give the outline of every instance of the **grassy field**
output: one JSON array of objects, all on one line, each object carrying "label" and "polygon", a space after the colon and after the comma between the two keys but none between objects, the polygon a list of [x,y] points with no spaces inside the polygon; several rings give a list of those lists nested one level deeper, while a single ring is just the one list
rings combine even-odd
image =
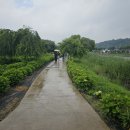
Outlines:
[{"label": "grassy field", "polygon": [[[130,94],[129,90],[125,87],[127,79],[129,79],[129,73],[130,69],[129,65],[130,62],[125,60],[120,59],[111,57],[105,57],[100,55],[96,55],[92,53],[89,53],[89,54],[85,56],[81,59],[75,59],[68,61],[67,65],[68,71],[69,74],[73,82],[76,86],[79,91],[84,94],[88,101],[93,105],[95,109],[103,115],[108,121],[113,123],[113,125],[117,126],[122,130],[129,130],[130,126]],[[122,81],[125,80],[125,82]]]},{"label": "grassy field", "polygon": [[113,82],[121,85],[130,89],[130,61],[125,59],[119,58],[121,57],[116,57],[100,55],[92,53],[89,53],[80,60],[80,63],[86,67],[87,65],[87,67],[98,75],[104,76],[106,77]]}]

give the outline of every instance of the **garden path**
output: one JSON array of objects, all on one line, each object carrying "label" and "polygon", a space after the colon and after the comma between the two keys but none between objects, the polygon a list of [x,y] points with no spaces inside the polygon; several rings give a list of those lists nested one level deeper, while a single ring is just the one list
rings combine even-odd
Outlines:
[{"label": "garden path", "polygon": [[57,63],[53,62],[48,65],[39,75],[35,80],[23,99],[18,107],[11,113],[1,122],[0,123],[0,130],[110,130],[107,126],[102,120],[99,116],[88,103],[75,88],[72,83],[68,76],[64,62],[63,62],[61,58]]}]

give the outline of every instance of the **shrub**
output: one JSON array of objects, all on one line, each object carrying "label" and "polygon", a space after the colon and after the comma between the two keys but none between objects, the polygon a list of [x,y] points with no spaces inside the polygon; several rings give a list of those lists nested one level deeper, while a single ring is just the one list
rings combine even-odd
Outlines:
[{"label": "shrub", "polygon": [[118,122],[118,124],[122,127],[126,129],[130,128],[130,98],[129,100],[128,96],[122,95],[118,95],[115,93],[112,93],[104,95],[101,101],[102,107],[102,111],[103,109],[104,114],[112,120],[116,122]]},{"label": "shrub", "polygon": [[36,70],[36,69],[33,65],[29,64],[28,63],[26,67],[30,67],[28,68],[32,69],[32,72]]},{"label": "shrub", "polygon": [[33,65],[33,68],[31,68],[35,70],[39,68],[39,66],[38,62],[34,61],[31,62],[27,64],[30,65],[32,67]]},{"label": "shrub", "polygon": [[6,68],[6,65],[0,65],[0,75],[2,75]]},{"label": "shrub", "polygon": [[69,61],[67,65],[68,65],[68,72],[71,77],[73,82],[76,84],[77,88],[81,90],[83,92],[85,92],[89,90],[93,87],[93,83],[88,76],[87,72],[80,67],[75,65],[74,62],[70,61]]},{"label": "shrub", "polygon": [[20,67],[22,68],[17,69],[22,72],[25,78],[28,74],[28,73],[25,67]]},{"label": "shrub", "polygon": [[24,78],[24,76],[23,72],[17,69],[10,69],[6,71],[3,73],[3,76],[7,77],[10,81],[10,85],[13,86],[17,84],[18,82]]},{"label": "shrub", "polygon": [[10,82],[9,79],[6,77],[0,76],[0,93],[4,93],[8,91],[10,87],[10,84],[9,86]]},{"label": "shrub", "polygon": [[24,66],[26,67],[22,67],[26,70],[28,76],[32,74],[33,70],[29,67],[31,66]]},{"label": "shrub", "polygon": [[6,69],[10,69],[15,68],[16,69],[22,67],[26,65],[26,63],[22,62],[17,62],[19,63],[9,64]]}]

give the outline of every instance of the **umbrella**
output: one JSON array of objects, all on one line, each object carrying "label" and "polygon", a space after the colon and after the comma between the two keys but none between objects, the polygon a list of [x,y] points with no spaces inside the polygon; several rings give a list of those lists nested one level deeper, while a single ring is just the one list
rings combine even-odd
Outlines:
[{"label": "umbrella", "polygon": [[60,50],[55,49],[54,51],[60,52]]}]

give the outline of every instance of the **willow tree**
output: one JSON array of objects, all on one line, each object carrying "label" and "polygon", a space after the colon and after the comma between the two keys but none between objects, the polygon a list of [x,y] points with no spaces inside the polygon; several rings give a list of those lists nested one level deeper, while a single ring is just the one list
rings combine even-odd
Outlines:
[{"label": "willow tree", "polygon": [[82,57],[83,55],[87,53],[87,51],[92,51],[90,50],[94,49],[95,45],[95,42],[94,41],[87,38],[82,37],[79,35],[72,35],[72,36],[64,40],[60,43],[59,44],[60,47],[62,52],[64,53],[66,52],[72,57]]},{"label": "willow tree", "polygon": [[27,28],[23,29],[18,30],[18,34],[19,44],[17,46],[17,55],[19,55],[24,56],[24,57],[26,60],[30,57],[35,57],[35,58],[39,56],[40,56],[41,52],[40,45],[41,45],[41,41],[40,37],[36,31],[32,31],[31,29]]},{"label": "willow tree", "polygon": [[85,50],[81,42],[81,38],[80,35],[72,35],[71,37],[64,40],[60,43],[60,47],[63,53],[67,52],[65,53],[67,53],[72,57],[82,57],[84,55],[85,51]]},{"label": "willow tree", "polygon": [[12,62],[12,59],[15,55],[15,41],[14,43],[15,36],[15,32],[11,30],[7,29],[0,29],[0,53],[1,63],[8,63]]},{"label": "willow tree", "polygon": [[85,37],[82,37],[81,40],[82,45],[83,43],[84,49],[85,47],[88,51],[92,51],[95,47],[95,41]]},{"label": "willow tree", "polygon": [[11,57],[15,55],[14,46],[14,41],[15,33],[12,31],[8,29],[1,29],[0,32],[0,56],[5,57]]}]

